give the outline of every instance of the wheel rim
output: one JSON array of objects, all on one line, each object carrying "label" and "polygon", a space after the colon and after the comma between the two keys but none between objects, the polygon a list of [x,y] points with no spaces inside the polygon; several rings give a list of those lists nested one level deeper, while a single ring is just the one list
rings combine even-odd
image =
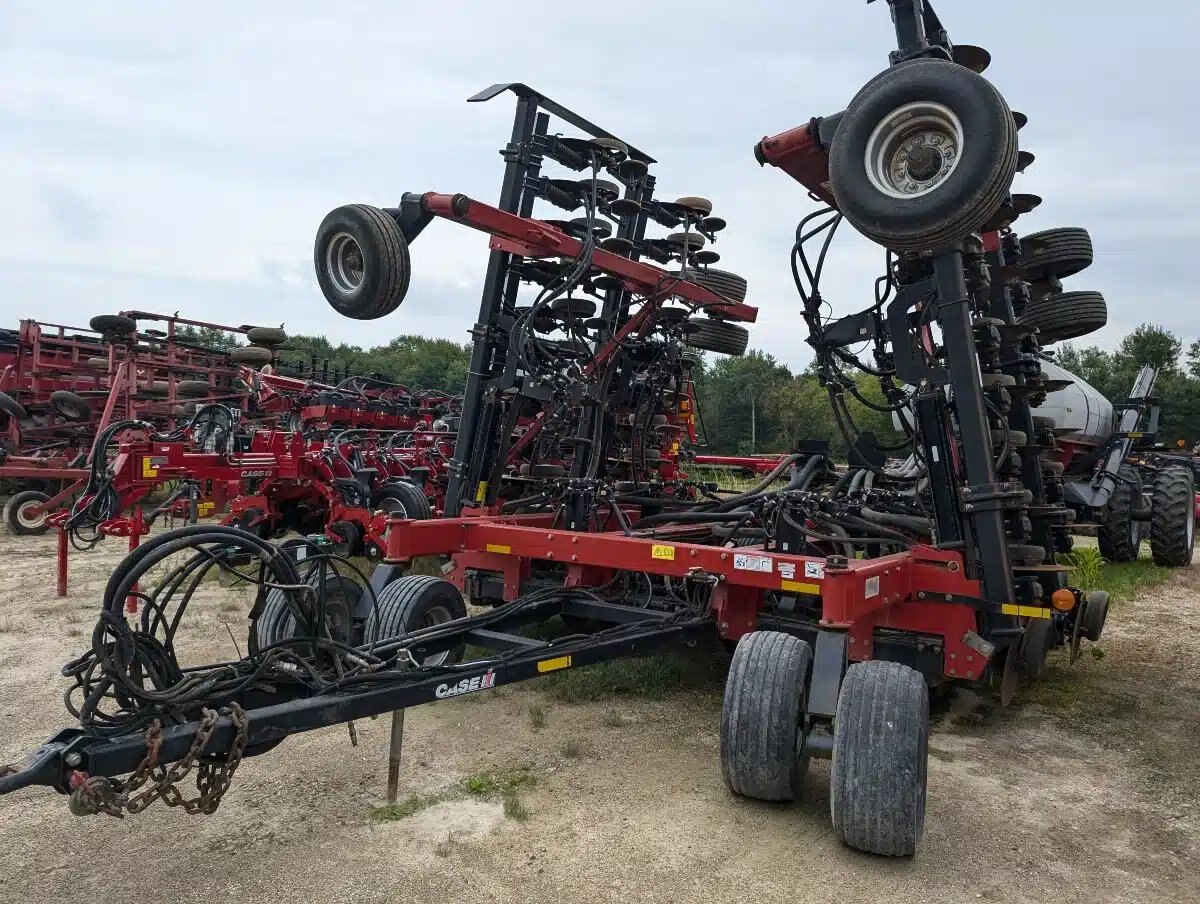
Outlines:
[{"label": "wheel rim", "polygon": [[[435,606],[429,609],[422,620],[420,628],[426,628],[447,623],[453,620],[453,616],[445,606]],[[441,653],[429,656],[422,660],[422,665],[427,666],[444,664],[450,656],[450,651],[444,651]]]},{"label": "wheel rim", "polygon": [[1195,521],[1194,511],[1189,506],[1189,511],[1186,517],[1186,544],[1188,549],[1192,548],[1194,543]]},{"label": "wheel rim", "polygon": [[18,522],[22,527],[29,529],[36,529],[41,527],[47,517],[44,511],[39,515],[35,515],[29,514],[35,509],[43,504],[41,501],[29,501],[19,506],[16,513]]},{"label": "wheel rim", "polygon": [[960,120],[949,108],[935,102],[913,102],[896,109],[876,126],[867,143],[864,158],[868,177],[877,190],[892,198],[920,198],[936,190],[957,168],[963,149],[963,130]]},{"label": "wheel rim", "polygon": [[340,293],[347,295],[352,294],[358,290],[362,284],[364,275],[363,254],[358,242],[348,232],[337,233],[330,241],[326,253],[326,269],[333,284]]}]

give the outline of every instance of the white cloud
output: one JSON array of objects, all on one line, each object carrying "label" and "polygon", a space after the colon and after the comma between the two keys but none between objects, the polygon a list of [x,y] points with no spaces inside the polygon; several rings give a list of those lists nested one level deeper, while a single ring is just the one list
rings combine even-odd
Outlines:
[{"label": "white cloud", "polygon": [[[747,275],[761,314],[751,342],[797,367],[809,359],[787,260],[794,224],[814,206],[783,173],[753,163],[754,141],[843,106],[865,79],[885,65],[892,31],[884,4],[793,4],[782,0],[631,2],[527,14],[487,1],[419,5],[408,0],[170,4],[65,2],[8,2],[0,35],[1,188],[6,214],[0,223],[0,306],[9,320],[32,315],[81,322],[104,309],[204,310],[203,317],[261,320],[369,345],[408,331],[463,339],[475,318],[487,253],[486,236],[435,222],[413,247],[413,290],[401,310],[380,325],[337,319],[317,293],[311,271],[311,239],[326,210],[345,202],[394,204],[405,190],[459,191],[495,201],[512,106],[508,98],[467,106],[465,97],[495,81],[523,79],[657,156],[660,196],[703,193],[731,223],[716,247],[728,267]],[[1195,185],[1200,168],[1193,117],[1169,114],[1191,100],[1174,70],[1198,19],[1195,6],[1176,3],[1172,29],[1140,30],[1086,0],[1012,0],[1002,17],[988,5],[945,1],[938,8],[955,38],[991,45],[995,81],[1031,119],[1021,139],[1039,158],[1018,186],[1047,199],[1022,230],[1081,223],[1092,230],[1100,258],[1078,287],[1103,289],[1110,296],[1111,326],[1095,339],[1111,346],[1139,320],[1150,315],[1185,335],[1193,331],[1189,245],[1198,231]],[[883,256],[845,228],[831,255],[823,290],[839,314],[866,307]]]}]

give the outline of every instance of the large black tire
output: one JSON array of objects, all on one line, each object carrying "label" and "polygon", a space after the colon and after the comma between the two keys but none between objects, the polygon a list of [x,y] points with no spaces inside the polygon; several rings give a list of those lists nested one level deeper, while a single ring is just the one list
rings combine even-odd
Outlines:
[{"label": "large black tire", "polygon": [[206,397],[210,391],[210,386],[206,381],[196,380],[181,380],[177,385],[177,395],[181,398],[199,398]]},{"label": "large black tire", "polygon": [[407,242],[396,221],[386,212],[368,205],[354,204],[336,208],[326,216],[319,227],[314,247],[314,261],[319,285],[327,301],[338,313],[353,319],[368,320],[380,318],[394,311],[403,301],[409,286],[411,267]]},{"label": "large black tire", "polygon": [[412,520],[429,520],[432,516],[432,509],[429,501],[422,490],[414,484],[403,480],[397,480],[384,482],[376,492],[374,502],[375,508]]},{"label": "large black tire", "polygon": [[1134,521],[1133,512],[1141,493],[1141,480],[1139,471],[1133,465],[1123,465],[1119,470],[1120,478],[1098,520],[1098,547],[1102,558],[1114,563],[1126,563],[1137,560],[1140,545],[1138,528]]},{"label": "large black tire", "polygon": [[[465,618],[467,614],[466,605],[460,592],[450,583],[434,576],[424,575],[407,575],[388,584],[378,595],[377,604],[367,618],[365,641],[370,643],[407,634],[421,628]],[[459,646],[448,651],[427,657],[422,662],[425,666],[457,662],[462,659],[463,647]]]},{"label": "large black tire", "polygon": [[[287,591],[276,588],[268,593],[264,607],[253,627],[259,650],[298,636],[309,636],[308,616],[304,621],[298,620],[289,601]],[[344,644],[353,644],[353,618],[362,589],[346,576],[334,574],[327,569],[325,577],[325,621],[331,640]],[[319,588],[320,576],[317,569],[311,569],[305,583]],[[316,597],[305,595],[299,605],[308,606],[313,604]]]},{"label": "large black tire", "polygon": [[911,856],[923,831],[926,801],[929,699],[925,681],[917,671],[896,662],[876,660],[851,665],[841,685],[835,722],[830,801],[832,821],[842,840],[851,847],[882,855]]},{"label": "large black tire", "polygon": [[1159,566],[1180,567],[1189,565],[1193,558],[1195,499],[1195,477],[1190,467],[1171,466],[1162,469],[1155,476],[1152,487],[1152,511],[1150,533],[1150,547],[1154,563]]},{"label": "large black tire", "polygon": [[26,410],[13,398],[6,393],[0,391],[0,412],[1,412],[19,421],[28,417]]},{"label": "large black tire", "polygon": [[91,330],[108,335],[118,335],[122,336],[136,333],[136,320],[122,315],[98,315],[90,318],[89,325]]},{"label": "large black tire", "polygon": [[270,327],[252,327],[247,330],[246,335],[248,342],[255,345],[270,347],[282,344],[287,341],[288,336],[283,329]]},{"label": "large black tire", "polygon": [[687,345],[694,348],[734,356],[743,356],[747,348],[750,335],[746,329],[736,324],[723,321],[704,318],[691,318],[685,326],[685,340]]},{"label": "large black tire", "polygon": [[58,390],[51,393],[49,399],[52,407],[57,414],[67,420],[74,421],[86,421],[91,418],[92,410],[90,403],[84,398],[75,393],[65,390]]},{"label": "large black tire", "polygon": [[274,355],[270,349],[251,345],[231,349],[229,353],[230,360],[236,364],[242,364],[250,366],[258,366],[270,363]]},{"label": "large black tire", "polygon": [[1043,280],[1049,278],[1065,279],[1086,269],[1093,262],[1093,249],[1091,237],[1087,230],[1079,227],[1066,227],[1032,233],[1022,237],[1023,253],[1017,262],[1031,280]]},{"label": "large black tire", "polygon": [[702,269],[690,270],[688,276],[689,280],[708,289],[730,301],[739,303],[744,302],[747,294],[748,286],[747,280],[738,274],[732,272],[709,267]]},{"label": "large black tire", "polygon": [[4,520],[11,534],[22,536],[42,535],[47,529],[46,519],[49,513],[45,512],[35,516],[31,513],[31,509],[44,503],[50,498],[47,494],[34,490],[27,490],[15,494],[8,500],[3,511]]},{"label": "large black tire", "polygon": [[1019,318],[1021,324],[1038,328],[1038,340],[1044,345],[1059,341],[1077,338],[1090,334],[1104,327],[1107,322],[1107,305],[1102,293],[1089,291],[1067,292],[1030,299],[1025,305]]},{"label": "large black tire", "polygon": [[809,644],[791,635],[769,631],[756,631],[742,636],[734,651],[725,689],[720,736],[721,766],[726,785],[736,794],[767,801],[792,800],[800,790],[804,760],[798,756],[798,733],[804,716],[807,679],[812,657]]},{"label": "large black tire", "polygon": [[[909,251],[935,251],[956,246],[991,220],[1007,197],[1017,168],[1017,126],[1003,97],[989,81],[966,68],[946,61],[923,59],[896,64],[867,83],[852,100],[835,133],[829,159],[830,184],[841,213],[864,235],[889,249]],[[928,127],[914,131],[923,121],[912,114],[915,104],[923,104],[927,111],[949,110],[961,125],[961,140],[924,141],[923,150],[935,169],[927,179],[916,172],[917,158],[902,147],[916,134],[933,136]],[[886,173],[876,165],[881,160],[889,164]],[[951,156],[941,152],[949,147],[956,152]],[[904,166],[896,171],[892,161]]]}]

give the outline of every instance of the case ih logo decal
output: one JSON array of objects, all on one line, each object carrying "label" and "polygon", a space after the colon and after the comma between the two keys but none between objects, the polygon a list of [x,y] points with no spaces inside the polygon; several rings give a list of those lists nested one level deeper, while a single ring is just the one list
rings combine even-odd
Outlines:
[{"label": "case ih logo decal", "polygon": [[435,689],[435,698],[443,699],[475,692],[493,687],[495,680],[494,670],[489,669],[486,673],[468,679],[464,679],[454,684],[440,684]]}]

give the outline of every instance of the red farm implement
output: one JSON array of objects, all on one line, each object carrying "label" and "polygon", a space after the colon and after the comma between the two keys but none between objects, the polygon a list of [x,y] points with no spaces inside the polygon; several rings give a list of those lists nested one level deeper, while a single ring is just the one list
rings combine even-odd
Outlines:
[{"label": "red farm implement", "polygon": [[[1055,554],[1068,550],[1073,519],[1055,432],[1033,414],[1060,386],[1042,369],[1046,298],[1072,307],[1058,280],[1087,266],[1077,232],[1021,240],[1012,224],[1041,199],[1011,192],[1014,175],[1033,161],[1016,140],[1024,121],[982,75],[989,54],[951,41],[928,1],[889,0],[898,42],[887,69],[861,89],[845,110],[761,141],[756,156],[794,176],[822,207],[799,220],[790,257],[815,368],[852,457],[847,468],[814,443],[773,463],[741,462],[762,477],[748,490],[725,493],[689,477],[680,442],[692,431],[691,350],[741,355],[758,310],[746,304],[747,280],[716,265],[715,243],[726,224],[702,196],[660,200],[653,158],[523,84],[494,85],[470,100],[517,97],[498,205],[438,192],[405,193],[395,209],[352,204],[332,211],[318,229],[314,257],[323,294],[339,313],[372,320],[396,311],[409,288],[409,246],[437,219],[489,234],[491,249],[454,445],[424,478],[444,517],[419,521],[407,507],[371,518],[372,544],[385,552],[369,578],[319,543],[297,555],[237,527],[190,526],[149,540],[110,579],[92,647],[67,666],[78,726],[61,731],[0,782],[0,793],[42,783],[69,795],[76,813],[134,813],[157,795],[179,796],[177,770],[200,769],[196,810],[213,812],[242,757],[268,752],[288,735],[393,711],[390,793],[394,796],[405,708],[654,649],[705,632],[733,648],[720,727],[721,771],[734,794],[773,802],[800,798],[812,758],[830,757],[830,807],[836,834],[849,846],[884,855],[912,855],[924,830],[930,687],[993,681],[1007,704],[1021,683],[1043,674],[1051,647],[1100,638],[1108,594],[1075,588]],[[194,588],[214,568],[257,586],[245,658],[182,671],[174,633]],[[833,318],[819,288],[827,249],[844,222],[883,247],[873,303],[863,311]],[[334,437],[296,457],[296,470],[326,468],[321,485],[354,494],[367,512],[380,485],[414,483],[412,470],[397,480],[374,439],[357,459]],[[856,428],[846,396],[895,414],[903,436],[891,446]],[[423,555],[445,559],[441,577],[407,573]],[[883,403],[860,394],[862,374],[878,381]],[[250,526],[285,510],[282,494]],[[135,587],[141,620],[122,612]],[[550,203],[572,219],[536,217]]]}]

